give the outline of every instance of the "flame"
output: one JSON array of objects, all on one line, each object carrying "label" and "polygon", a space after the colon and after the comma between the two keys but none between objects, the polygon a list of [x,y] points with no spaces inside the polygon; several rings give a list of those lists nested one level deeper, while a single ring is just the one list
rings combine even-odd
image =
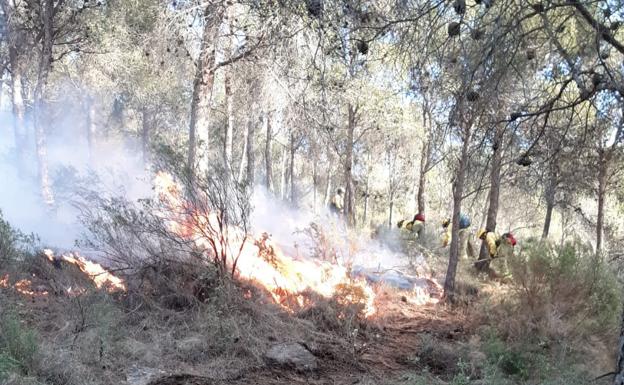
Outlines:
[{"label": "flame", "polygon": [[[375,294],[372,288],[362,279],[354,279],[350,277],[348,269],[344,266],[310,259],[299,259],[288,256],[276,245],[269,240],[266,233],[254,238],[245,234],[241,229],[234,227],[221,227],[217,213],[213,212],[208,213],[195,210],[182,198],[181,188],[170,174],[158,172],[154,180],[156,194],[166,208],[163,218],[172,232],[183,238],[192,239],[198,247],[218,255],[225,251],[230,265],[235,263],[238,276],[258,283],[268,290],[276,302],[288,309],[295,305],[301,308],[306,305],[306,299],[303,293],[311,290],[327,298],[334,297],[341,286],[350,285],[360,288],[365,298],[352,298],[353,301],[364,300],[365,315],[369,316],[375,313],[374,301]],[[219,234],[215,229],[223,229]]]},{"label": "flame", "polygon": [[[121,291],[126,291],[126,286],[123,280],[107,271],[104,267],[97,263],[88,260],[74,252],[64,254],[59,258],[64,261],[75,265],[84,273],[88,275],[98,289],[105,288],[110,292]],[[54,262],[57,258],[51,249],[45,249],[44,252],[49,261]],[[74,293],[77,291],[74,288]]]},{"label": "flame", "polygon": [[35,296],[44,296],[48,295],[48,291],[44,290],[33,290],[32,285],[32,281],[25,279],[21,279],[14,284],[14,288],[20,293],[24,295]]}]

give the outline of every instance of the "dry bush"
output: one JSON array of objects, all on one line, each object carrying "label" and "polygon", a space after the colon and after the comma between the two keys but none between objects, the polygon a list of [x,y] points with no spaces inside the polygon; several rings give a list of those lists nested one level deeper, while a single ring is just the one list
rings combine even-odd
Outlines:
[{"label": "dry bush", "polygon": [[[556,355],[560,353],[567,358],[597,349],[605,350],[618,334],[621,295],[620,285],[603,260],[588,247],[576,242],[558,246],[545,242],[528,240],[520,254],[509,261],[513,278],[483,311],[487,323],[495,327],[497,335],[510,346],[520,346],[515,351],[533,355]],[[509,362],[519,361],[513,356]]]}]

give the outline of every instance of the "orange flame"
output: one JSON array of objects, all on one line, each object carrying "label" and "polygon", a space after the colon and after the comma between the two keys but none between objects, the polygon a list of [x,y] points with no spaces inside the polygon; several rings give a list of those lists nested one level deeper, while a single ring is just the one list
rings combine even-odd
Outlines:
[{"label": "orange flame", "polygon": [[169,230],[181,237],[194,240],[198,247],[209,250],[216,248],[218,253],[222,251],[219,247],[225,247],[231,264],[236,263],[237,272],[240,277],[257,282],[269,291],[277,303],[287,308],[286,302],[292,297],[301,308],[305,305],[305,300],[301,293],[311,290],[329,299],[336,294],[338,286],[347,284],[359,286],[366,295],[365,312],[367,316],[374,314],[375,310],[373,304],[375,297],[374,290],[363,281],[350,278],[348,270],[344,266],[308,259],[298,259],[287,256],[275,245],[270,243],[266,234],[261,235],[257,241],[247,235],[240,229],[233,227],[227,228],[227,244],[222,246],[206,237],[205,226],[214,229],[219,228],[216,213],[202,213],[191,210],[182,197],[181,189],[170,174],[159,172],[155,177],[155,190],[160,200],[168,208],[168,214],[162,214],[168,225]]},{"label": "orange flame", "polygon": [[[126,286],[123,280],[107,271],[104,267],[97,263],[88,260],[74,252],[64,254],[60,257],[62,260],[75,265],[84,273],[88,275],[98,289],[105,288],[110,292],[121,291],[126,291]],[[55,259],[53,251],[45,248],[44,253],[52,263]]]}]

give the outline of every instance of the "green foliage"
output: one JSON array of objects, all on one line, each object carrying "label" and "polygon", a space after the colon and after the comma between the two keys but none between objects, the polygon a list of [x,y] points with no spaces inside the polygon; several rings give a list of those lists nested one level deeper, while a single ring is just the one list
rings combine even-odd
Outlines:
[{"label": "green foliage", "polygon": [[[509,261],[513,276],[513,286],[516,290],[513,295],[520,317],[516,317],[518,321],[524,323],[526,335],[537,334],[540,338],[553,339],[568,339],[572,337],[581,338],[599,333],[608,334],[618,327],[621,302],[621,288],[615,275],[602,258],[596,255],[590,247],[577,241],[565,243],[561,246],[546,242],[529,239],[524,245],[521,254]],[[515,322],[514,326],[521,325]]]},{"label": "green foliage", "polygon": [[7,377],[9,373],[16,372],[23,374],[29,374],[33,370],[38,350],[37,339],[34,331],[26,328],[21,324],[17,315],[12,312],[8,312],[0,318],[0,379]]},{"label": "green foliage", "polygon": [[14,228],[4,219],[1,210],[0,212],[0,267],[2,267],[5,262],[22,258],[25,252],[32,251],[33,246],[37,239],[34,234],[25,234]]}]

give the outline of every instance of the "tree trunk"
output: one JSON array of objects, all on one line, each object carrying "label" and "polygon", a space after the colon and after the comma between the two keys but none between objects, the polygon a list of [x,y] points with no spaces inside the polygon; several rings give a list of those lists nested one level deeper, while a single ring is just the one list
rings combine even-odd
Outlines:
[{"label": "tree trunk", "polygon": [[272,157],[272,128],[271,115],[268,111],[265,115],[266,133],[266,140],[264,152],[265,167],[265,171],[266,177],[265,184],[266,188],[269,192],[273,190],[273,180]]},{"label": "tree trunk", "polygon": [[[492,164],[490,172],[490,178],[489,201],[486,222],[486,228],[492,231],[496,231],[497,221],[497,217],[499,205],[500,185],[500,178],[502,158],[502,151],[504,128],[502,127],[498,127],[494,141],[493,148]],[[485,244],[482,241],[479,256],[480,263],[476,265],[480,271],[486,271],[489,267],[489,253]]]},{"label": "tree trunk", "polygon": [[418,186],[417,199],[418,213],[425,213],[426,206],[425,199],[426,175],[428,164],[429,153],[430,143],[423,143],[423,147],[420,160],[419,181]]},{"label": "tree trunk", "polygon": [[365,193],[364,200],[363,217],[362,221],[365,226],[368,220],[368,214],[369,196],[369,192],[370,184],[369,177],[370,169],[367,173],[365,183]]},{"label": "tree trunk", "polygon": [[280,181],[280,198],[285,201],[286,193],[286,178],[287,158],[286,153],[287,151],[285,147],[282,152],[281,166]]},{"label": "tree trunk", "polygon": [[26,129],[24,120],[25,114],[25,104],[23,96],[22,69],[23,70],[22,66],[17,56],[16,49],[10,47],[11,77],[11,96],[13,115],[14,120],[13,125],[18,161],[21,167],[23,165],[26,149]]},{"label": "tree trunk", "polygon": [[234,118],[231,85],[231,81],[229,71],[226,71],[224,85],[225,83],[225,92],[226,106],[227,122],[225,126],[224,141],[224,167],[227,174],[232,176],[232,159],[233,137],[233,124]]},{"label": "tree trunk", "polygon": [[244,131],[243,142],[243,146],[239,165],[238,172],[237,180],[239,184],[243,183],[243,179],[245,174],[246,169],[245,167],[247,155],[247,144],[249,132],[249,126],[251,123],[251,117],[249,117],[249,121],[247,126]]},{"label": "tree trunk", "polygon": [[596,253],[599,254],[602,252],[604,231],[604,208],[606,196],[608,165],[608,160],[605,151],[601,149],[599,152],[599,161],[598,184],[598,210],[596,226]]},{"label": "tree trunk", "polygon": [[256,123],[252,117],[248,122],[247,131],[246,143],[247,171],[247,186],[253,188],[255,181],[255,154],[254,150],[255,128]]},{"label": "tree trunk", "polygon": [[324,206],[327,207],[329,204],[331,198],[332,180],[332,171],[331,167],[328,167],[327,174],[327,182],[325,194],[323,202],[324,202]]},{"label": "tree trunk", "polygon": [[316,214],[317,212],[317,197],[318,177],[318,173],[317,166],[318,162],[316,159],[313,164],[312,180],[313,184],[313,213]]},{"label": "tree trunk", "polygon": [[430,133],[431,129],[428,124],[429,123],[427,118],[428,114],[428,104],[426,98],[423,107],[423,118],[422,116],[423,126],[427,133],[425,141],[423,143],[419,168],[419,178],[417,194],[417,199],[418,213],[425,213],[426,205],[425,199],[426,179],[426,174],[428,171],[430,166],[432,146],[431,145],[431,137]]},{"label": "tree trunk", "polygon": [[148,166],[150,159],[150,150],[149,148],[150,136],[151,114],[145,106],[142,110],[142,150],[143,162],[144,166]]},{"label": "tree trunk", "polygon": [[467,124],[464,130],[462,149],[454,184],[453,185],[453,206],[452,225],[449,261],[447,272],[444,285],[444,295],[448,301],[453,301],[455,292],[455,280],[459,255],[459,221],[463,196],[465,177],[468,160],[468,151],[472,135],[471,124]]},{"label": "tree trunk", "polygon": [[294,177],[295,169],[295,156],[296,150],[294,134],[291,132],[290,139],[290,152],[289,173],[288,171],[290,185],[289,190],[289,195],[291,203],[295,203],[296,194],[295,189],[295,175]]},{"label": "tree trunk", "polygon": [[[216,64],[216,38],[219,23],[215,20],[206,20],[200,49],[200,53],[194,80],[191,107],[189,139],[188,167],[193,175],[198,164],[202,169],[207,169],[208,162],[209,138],[209,128],[210,106],[214,82],[214,68]],[[206,7],[205,16],[208,17],[210,8]]]},{"label": "tree trunk", "polygon": [[37,80],[34,92],[34,122],[39,179],[43,200],[48,205],[54,204],[54,198],[49,173],[47,155],[46,132],[45,124],[47,120],[44,116],[44,100],[45,90],[52,61],[53,33],[54,4],[52,0],[48,0],[44,2],[42,13],[43,31],[43,36],[41,42],[41,54],[39,63]]},{"label": "tree trunk", "polygon": [[390,195],[389,210],[389,223],[388,221],[389,228],[392,228],[393,218],[394,197],[394,194],[391,193]]},{"label": "tree trunk", "polygon": [[353,105],[349,102],[348,109],[347,140],[345,154],[345,163],[344,167],[345,179],[345,193],[344,212],[347,223],[352,226],[355,226],[355,194],[352,175],[353,159],[354,135],[356,120],[356,110]]}]

